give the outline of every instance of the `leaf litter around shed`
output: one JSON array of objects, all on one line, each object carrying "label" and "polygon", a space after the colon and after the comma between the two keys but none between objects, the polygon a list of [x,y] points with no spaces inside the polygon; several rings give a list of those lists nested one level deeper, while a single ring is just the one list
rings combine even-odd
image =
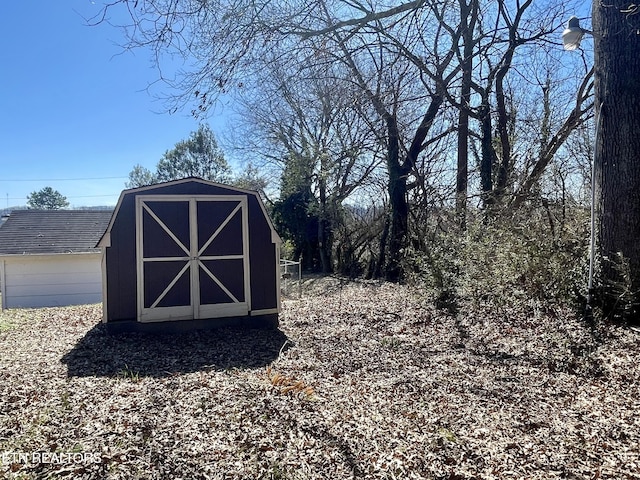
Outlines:
[{"label": "leaf litter around shed", "polygon": [[[585,326],[567,309],[503,309],[499,311],[461,308],[456,317],[436,309],[421,292],[412,287],[370,282],[338,282],[330,279],[305,292],[302,298],[284,300],[279,332],[225,330],[165,336],[107,335],[100,325],[100,305],[1,313],[0,324],[12,327],[0,330],[0,473],[9,478],[86,478],[341,479],[354,478],[459,479],[640,478],[640,388],[637,361],[640,351],[640,336],[631,331],[611,326],[604,340],[596,343]],[[11,455],[36,452],[97,452],[100,462],[34,463]]]}]

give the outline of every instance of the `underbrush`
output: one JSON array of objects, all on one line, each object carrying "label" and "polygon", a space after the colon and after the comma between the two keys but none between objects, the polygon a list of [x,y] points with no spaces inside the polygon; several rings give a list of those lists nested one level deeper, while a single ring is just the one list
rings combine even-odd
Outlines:
[{"label": "underbrush", "polygon": [[[505,359],[528,357],[527,348],[536,337],[544,337],[549,349],[547,354],[529,360],[547,365],[549,370],[598,377],[604,369],[597,353],[609,334],[609,324],[601,321],[584,322],[588,275],[589,230],[587,212],[577,211],[574,216],[556,225],[534,215],[491,222],[478,219],[469,223],[464,233],[443,229],[432,235],[428,247],[407,257],[410,282],[432,300],[437,308],[453,315],[462,341],[475,351]],[[513,337],[528,339],[513,351],[493,342],[492,335],[503,340]],[[579,319],[580,326],[566,323],[568,318]],[[487,328],[487,324],[500,329],[492,333]]]},{"label": "underbrush", "polygon": [[588,220],[585,212],[577,211],[572,218],[566,218],[558,225],[539,216],[533,215],[490,222],[479,219],[470,222],[465,232],[461,233],[456,229],[442,229],[432,234],[423,251],[410,253],[407,257],[407,269],[411,282],[424,288],[442,308],[454,309],[461,304],[499,309],[519,305],[527,308],[553,305],[578,306],[586,293],[588,272]]}]

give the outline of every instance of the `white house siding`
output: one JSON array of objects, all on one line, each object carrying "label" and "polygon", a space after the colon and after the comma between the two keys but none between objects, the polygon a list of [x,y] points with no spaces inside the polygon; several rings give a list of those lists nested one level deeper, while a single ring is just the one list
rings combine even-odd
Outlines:
[{"label": "white house siding", "polygon": [[97,253],[80,254],[34,255],[21,255],[0,257],[0,278],[2,282],[2,308],[31,308],[98,303],[102,301],[102,284],[101,255]]}]

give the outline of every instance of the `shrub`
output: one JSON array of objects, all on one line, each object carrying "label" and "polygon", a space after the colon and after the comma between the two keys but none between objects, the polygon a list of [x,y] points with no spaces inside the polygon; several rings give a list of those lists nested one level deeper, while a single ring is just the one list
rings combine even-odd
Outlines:
[{"label": "shrub", "polygon": [[589,237],[587,212],[576,209],[570,221],[566,220],[559,226],[548,222],[543,215],[522,215],[518,218],[500,219],[488,222],[478,219],[469,222],[465,233],[443,231],[433,236],[425,252],[410,252],[407,259],[412,272],[412,278],[433,294],[436,301],[448,307],[453,299],[501,307],[518,302],[538,301],[567,304],[577,301],[580,293],[586,290],[588,267],[588,245]]}]

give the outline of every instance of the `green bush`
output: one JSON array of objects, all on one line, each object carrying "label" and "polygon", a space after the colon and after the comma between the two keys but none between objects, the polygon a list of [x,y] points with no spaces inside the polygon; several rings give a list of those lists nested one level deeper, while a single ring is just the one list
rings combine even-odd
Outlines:
[{"label": "green bush", "polygon": [[586,293],[588,266],[588,219],[584,211],[576,209],[572,218],[557,225],[548,221],[545,215],[523,215],[516,219],[504,219],[488,222],[480,220],[469,222],[466,232],[446,231],[433,235],[425,252],[410,252],[407,258],[413,280],[420,283],[427,291],[431,291],[437,301],[448,307],[452,301],[464,301],[501,307],[520,302],[536,301],[567,304],[577,301],[580,294]]}]

